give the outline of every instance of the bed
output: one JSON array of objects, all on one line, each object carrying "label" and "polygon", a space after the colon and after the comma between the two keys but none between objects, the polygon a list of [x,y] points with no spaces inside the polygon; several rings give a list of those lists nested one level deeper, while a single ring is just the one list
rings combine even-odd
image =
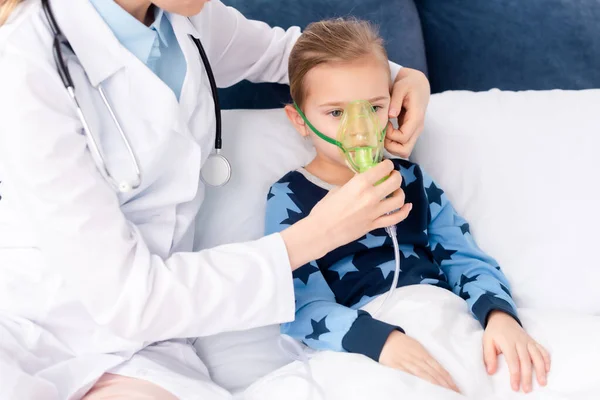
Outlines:
[{"label": "bed", "polygon": [[[597,361],[600,357],[600,259],[598,252],[600,217],[598,176],[600,172],[600,112],[600,4],[595,0],[470,1],[466,0],[316,1],[289,2],[224,0],[250,17],[285,27],[333,16],[353,15],[378,22],[392,60],[428,73],[433,93],[424,132],[412,157],[439,181],[459,212],[467,218],[478,244],[499,261],[510,281],[524,326],[553,353],[553,367],[548,386],[529,395],[511,393],[505,367],[492,377],[481,374],[478,338],[482,331],[467,318],[461,301],[427,287],[409,287],[396,291],[393,311],[456,378],[463,395],[456,394],[350,354],[316,354],[310,361],[312,375],[329,399],[463,399],[500,400],[524,397],[545,400],[588,400],[600,398]],[[225,187],[208,189],[205,207],[197,222],[196,249],[232,242],[256,239],[262,235],[265,203],[268,187],[286,172],[309,162],[313,149],[290,128],[280,107],[289,100],[286,86],[243,83],[220,91],[224,106],[224,152],[233,165],[232,181]],[[306,368],[282,348],[277,325],[241,332],[231,332],[199,339],[195,344],[215,381],[243,399],[306,399],[311,386],[302,377]],[[425,324],[422,315],[430,316]]]}]

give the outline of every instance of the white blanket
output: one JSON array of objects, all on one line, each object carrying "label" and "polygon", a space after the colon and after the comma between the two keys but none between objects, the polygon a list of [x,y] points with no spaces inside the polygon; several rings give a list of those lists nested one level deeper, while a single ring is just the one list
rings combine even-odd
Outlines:
[{"label": "white blanket", "polygon": [[[533,394],[514,393],[510,388],[508,369],[502,356],[499,361],[499,368],[495,375],[488,377],[484,367],[482,352],[482,329],[470,314],[464,301],[448,291],[427,285],[417,285],[398,289],[377,318],[403,327],[409,335],[420,341],[427,349],[450,373],[461,390],[461,395],[431,384],[408,374],[385,367],[363,356],[345,353],[319,352],[313,355],[310,362],[313,377],[323,391],[327,400],[375,399],[380,400],[417,399],[458,400],[467,398],[481,400],[539,399],[548,400],[600,400],[600,317],[567,315],[520,309],[519,314],[527,331],[550,351],[553,360],[547,387],[539,387],[534,379]],[[305,365],[296,361],[270,374],[249,387],[243,395],[244,400],[308,399],[309,384],[300,377],[306,376]],[[367,311],[375,310],[384,295],[363,308]],[[320,400],[316,392],[312,398]]]}]

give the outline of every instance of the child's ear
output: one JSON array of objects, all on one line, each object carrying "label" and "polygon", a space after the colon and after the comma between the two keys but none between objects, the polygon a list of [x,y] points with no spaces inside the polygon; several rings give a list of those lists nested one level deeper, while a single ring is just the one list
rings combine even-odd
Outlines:
[{"label": "child's ear", "polygon": [[298,112],[294,106],[287,104],[284,109],[287,116],[289,120],[300,135],[304,137],[308,137],[309,135],[306,125],[303,119]]}]

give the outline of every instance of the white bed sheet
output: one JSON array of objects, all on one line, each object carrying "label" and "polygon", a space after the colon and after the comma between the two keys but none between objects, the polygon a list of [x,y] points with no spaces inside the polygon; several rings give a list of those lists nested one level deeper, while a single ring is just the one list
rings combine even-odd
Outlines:
[{"label": "white bed sheet", "polygon": [[[469,313],[464,301],[449,291],[427,285],[416,285],[398,289],[378,318],[385,321],[399,324],[413,337],[419,340],[450,373],[461,390],[461,395],[430,384],[411,375],[382,366],[363,356],[345,353],[319,352],[310,360],[313,376],[325,393],[327,400],[375,399],[380,400],[434,399],[447,400],[463,399],[492,400],[530,399],[543,400],[595,400],[600,398],[600,382],[598,378],[600,354],[600,317],[520,309],[519,314],[528,332],[548,349],[552,356],[552,367],[546,387],[540,387],[534,382],[534,391],[528,395],[513,392],[510,387],[508,369],[501,355],[497,374],[488,377],[483,364],[481,341],[483,330]],[[251,386],[239,397],[245,400],[308,399],[308,385],[305,380],[287,373],[292,372],[301,376],[305,374],[304,365],[296,361],[268,375]],[[381,297],[364,308],[368,311],[377,307]]]}]

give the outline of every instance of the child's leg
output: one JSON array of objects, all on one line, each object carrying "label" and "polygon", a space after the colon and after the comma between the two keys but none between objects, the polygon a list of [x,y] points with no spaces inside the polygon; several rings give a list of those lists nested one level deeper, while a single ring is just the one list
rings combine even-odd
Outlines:
[{"label": "child's leg", "polygon": [[[268,375],[249,387],[246,392],[237,397],[241,400],[357,400],[369,399],[386,400],[421,400],[425,399],[446,400],[466,400],[465,397],[455,392],[433,384],[409,374],[389,368],[374,362],[365,356],[341,352],[323,351],[316,354],[310,361],[312,376],[318,387],[311,383],[304,366],[298,360]],[[498,399],[477,399],[481,400],[500,400]]]},{"label": "child's leg", "polygon": [[[491,380],[484,369],[482,345],[482,330],[480,325],[471,315],[464,301],[450,291],[429,285],[415,285],[397,289],[376,318],[403,328],[409,336],[419,341],[440,364],[448,371],[463,394],[469,397],[480,399],[493,398]],[[385,294],[363,308],[367,312],[377,309]]]},{"label": "child's leg", "polygon": [[[349,400],[366,398],[416,400],[431,398],[439,400],[473,399],[480,400],[508,400],[525,398],[539,400],[596,400],[600,391],[600,383],[597,379],[598,363],[600,359],[600,317],[558,317],[552,314],[519,310],[521,320],[532,337],[546,347],[552,356],[552,368],[548,377],[548,387],[540,388],[534,382],[534,391],[526,396],[523,392],[516,393],[511,390],[508,369],[501,355],[497,373],[490,377],[485,370],[482,347],[482,328],[469,312],[465,302],[449,291],[428,285],[416,285],[396,290],[390,301],[376,318],[401,326],[411,336],[421,342],[436,360],[449,371],[465,397],[412,376],[380,365],[365,357],[346,353],[320,352],[311,360],[312,375],[325,392],[327,400]],[[245,393],[244,400],[307,399],[309,385],[302,379],[308,377],[301,363],[295,362],[269,375],[255,384]],[[383,296],[364,307],[365,311],[376,310]],[[315,400],[322,399],[316,395]]]},{"label": "child's leg", "polygon": [[[522,392],[516,393],[510,388],[510,377],[504,356],[499,356],[497,372],[491,377],[487,374],[483,360],[481,326],[470,314],[463,300],[448,291],[427,285],[418,285],[398,289],[377,318],[401,326],[411,336],[421,342],[437,361],[447,369],[463,393],[472,399],[500,399],[504,400],[519,399],[526,395]],[[527,399],[560,400],[596,400],[600,391],[600,381],[598,377],[598,367],[600,356],[600,316],[579,316],[570,314],[519,309],[520,318],[526,331],[550,352],[552,360],[547,387],[539,387],[534,373],[533,392],[527,395]],[[378,307],[380,298],[365,307],[365,312]]]},{"label": "child's leg", "polygon": [[[422,342],[434,356],[439,355],[438,360],[451,371],[456,372],[460,367],[459,376],[453,376],[460,389],[467,388],[471,394],[475,391],[467,384],[475,375],[470,371],[477,370],[484,379],[488,391],[491,386],[483,368],[481,358],[481,330],[475,320],[469,314],[463,301],[446,290],[421,285],[417,287],[408,287],[397,290],[378,318],[401,326]],[[420,379],[412,375],[383,366],[364,356],[346,353],[328,352],[317,352],[310,362],[313,379],[317,382],[323,391],[327,400],[349,400],[369,398],[381,400],[419,400],[423,399],[452,400],[465,399],[465,397],[449,390]],[[311,386],[307,380],[308,376],[303,365],[299,362],[295,362],[273,373],[251,386],[244,396],[244,400],[272,400],[284,398],[292,400],[306,400]],[[377,308],[377,300],[363,308],[367,311]],[[479,352],[479,357],[464,355],[465,350],[468,353]],[[492,397],[480,396],[477,400],[497,400]],[[467,350],[464,345],[465,341],[476,344]],[[315,392],[314,400],[322,400]],[[441,341],[437,340],[438,335],[446,338]],[[462,363],[463,358],[467,360],[479,360]],[[471,339],[464,340],[465,335]]]}]

